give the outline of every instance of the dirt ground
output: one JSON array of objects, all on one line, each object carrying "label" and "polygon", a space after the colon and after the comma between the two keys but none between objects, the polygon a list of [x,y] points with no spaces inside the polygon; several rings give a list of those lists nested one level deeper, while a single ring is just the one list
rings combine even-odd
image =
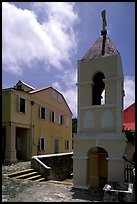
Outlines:
[{"label": "dirt ground", "polygon": [[31,161],[26,161],[28,162],[20,162],[13,164],[3,164],[2,167],[2,202],[101,202],[103,199],[103,190],[101,189],[96,190],[94,189],[85,190],[73,188],[73,179],[68,179],[61,182],[57,181],[53,181],[37,182],[26,181],[24,180],[12,179],[6,176],[5,175],[5,174],[12,173],[23,170],[29,168],[31,168]]},{"label": "dirt ground", "polygon": [[50,181],[46,181],[48,182],[40,183],[34,183],[36,184],[32,186],[24,189],[23,191],[17,194],[16,195],[14,198],[11,198],[7,201],[10,202],[101,202],[103,197],[103,193],[102,190],[88,189],[90,190],[84,190],[73,188],[73,184],[71,183],[65,183]]}]

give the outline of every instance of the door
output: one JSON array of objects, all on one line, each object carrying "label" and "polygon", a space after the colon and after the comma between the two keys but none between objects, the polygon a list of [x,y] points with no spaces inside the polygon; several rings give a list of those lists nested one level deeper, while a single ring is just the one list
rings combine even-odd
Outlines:
[{"label": "door", "polygon": [[54,141],[54,151],[55,155],[57,153],[59,153],[59,141],[60,140],[56,139]]},{"label": "door", "polygon": [[97,147],[93,147],[89,152],[88,169],[88,181],[92,188],[93,187],[102,187],[106,184],[108,175],[108,161],[106,159],[108,156],[106,150],[102,149],[104,148]]},{"label": "door", "polygon": [[101,151],[103,152],[100,152],[99,157],[99,186],[102,187],[107,183],[108,168],[108,161],[106,160],[107,156],[107,153],[105,151]]}]

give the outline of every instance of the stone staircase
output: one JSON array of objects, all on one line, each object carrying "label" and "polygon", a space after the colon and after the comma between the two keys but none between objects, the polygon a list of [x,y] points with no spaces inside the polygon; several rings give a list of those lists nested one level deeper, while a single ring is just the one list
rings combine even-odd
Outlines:
[{"label": "stone staircase", "polygon": [[33,169],[26,169],[24,170],[8,174],[3,174],[7,177],[12,178],[19,180],[32,181],[39,182],[46,181],[46,179],[41,175]]}]

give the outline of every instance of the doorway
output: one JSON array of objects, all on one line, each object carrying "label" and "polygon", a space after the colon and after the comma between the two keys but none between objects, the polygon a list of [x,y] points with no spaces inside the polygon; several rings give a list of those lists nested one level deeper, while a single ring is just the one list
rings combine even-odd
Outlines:
[{"label": "doorway", "polygon": [[106,150],[100,147],[94,147],[89,151],[88,158],[89,156],[88,163],[88,181],[92,188],[93,187],[102,187],[107,183],[108,173],[108,162],[106,158],[108,157]]},{"label": "doorway", "polygon": [[25,128],[16,127],[16,154],[17,160],[23,160],[21,161],[28,160],[30,157],[30,139],[29,135],[31,134],[28,134],[29,129]]},{"label": "doorway", "polygon": [[54,141],[54,154],[60,153],[59,152],[59,141],[60,140],[56,139]]}]

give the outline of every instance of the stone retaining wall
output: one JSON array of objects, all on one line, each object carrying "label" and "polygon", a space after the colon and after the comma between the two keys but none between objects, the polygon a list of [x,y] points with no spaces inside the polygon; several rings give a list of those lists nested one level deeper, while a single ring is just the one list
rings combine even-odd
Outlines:
[{"label": "stone retaining wall", "polygon": [[[71,178],[71,174],[73,173],[73,160],[72,155],[73,157],[73,152],[69,153],[67,153],[53,154],[45,155],[35,156],[31,158],[31,168],[32,168],[39,172],[48,180],[54,180],[61,181],[66,179]],[[40,161],[40,162],[38,161],[39,159]]]}]

